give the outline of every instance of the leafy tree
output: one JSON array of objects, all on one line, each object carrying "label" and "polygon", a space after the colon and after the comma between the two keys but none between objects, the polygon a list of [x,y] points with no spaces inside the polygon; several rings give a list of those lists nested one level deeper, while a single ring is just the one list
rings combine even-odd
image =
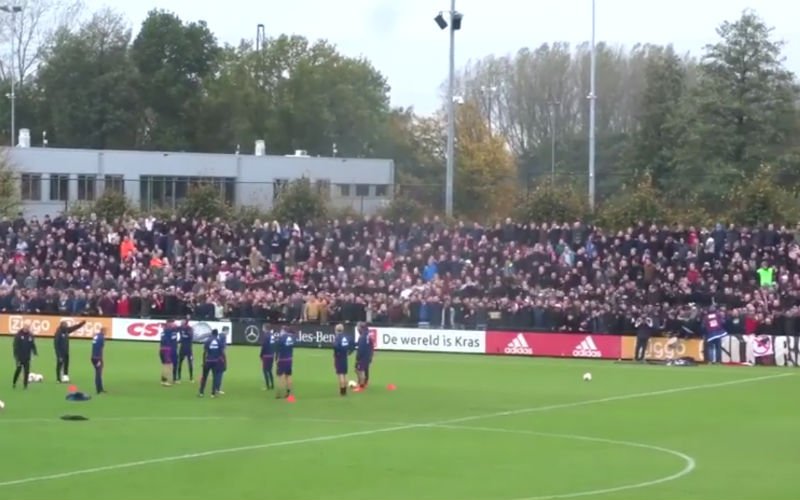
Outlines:
[{"label": "leafy tree", "polygon": [[326,202],[313,187],[309,179],[304,177],[291,182],[279,195],[273,208],[273,217],[283,223],[297,223],[302,226],[307,222],[324,218],[327,211]]},{"label": "leafy tree", "polygon": [[190,186],[186,196],[178,205],[177,210],[180,216],[190,218],[203,218],[207,219],[224,218],[231,218],[233,214],[230,206],[226,204],[222,193],[219,188],[209,183],[198,183]]},{"label": "leafy tree", "polygon": [[69,214],[76,217],[85,218],[93,215],[102,220],[109,221],[113,221],[125,216],[135,215],[138,211],[124,194],[114,191],[106,191],[93,202],[76,202],[69,207]]},{"label": "leafy tree", "polygon": [[482,217],[509,213],[514,203],[514,193],[515,167],[513,158],[502,139],[490,134],[487,124],[474,103],[468,102],[459,107],[456,122],[456,146],[454,207],[461,214]]},{"label": "leafy tree", "polygon": [[628,153],[628,171],[649,172],[655,185],[662,189],[672,175],[674,164],[674,152],[678,139],[678,134],[674,122],[682,118],[678,114],[680,104],[686,90],[686,66],[671,46],[664,48],[652,48],[647,58],[645,69],[645,87],[639,104],[638,115],[638,128],[632,135]]},{"label": "leafy tree", "polygon": [[184,23],[174,14],[160,10],[152,10],[144,21],[131,49],[133,60],[142,78],[141,83],[142,100],[145,111],[144,122],[143,145],[150,149],[181,150],[205,150],[197,140],[198,133],[196,129],[199,122],[206,83],[217,69],[220,51],[215,38],[204,21]]},{"label": "leafy tree", "polygon": [[389,111],[388,86],[384,77],[366,60],[345,57],[326,41],[311,42],[302,36],[282,36],[267,40],[258,52],[250,44],[243,44],[237,48],[226,48],[222,55],[219,77],[209,84],[208,106],[204,111],[225,127],[219,127],[219,134],[227,139],[229,151],[236,143],[248,148],[255,138],[265,138],[269,150],[279,153],[289,153],[297,149],[307,150],[311,155],[331,155],[335,148],[338,155],[355,157],[374,156],[385,133]]},{"label": "leafy tree", "polygon": [[557,183],[550,176],[535,184],[535,186],[519,201],[516,216],[519,220],[540,221],[570,221],[582,219],[589,213],[589,209],[586,195],[576,189],[575,185],[571,183]]},{"label": "leafy tree", "polygon": [[707,199],[718,199],[743,174],[752,175],[763,162],[771,162],[797,131],[795,103],[798,97],[793,75],[785,69],[781,53],[782,43],[771,39],[771,30],[753,11],[745,11],[737,21],[723,23],[717,30],[720,40],[706,47],[706,53],[699,67],[698,86],[684,106],[685,116],[680,142],[682,146],[676,159],[678,174],[685,190],[701,190]]},{"label": "leafy tree", "polygon": [[6,153],[3,153],[0,157],[0,216],[16,216],[20,203],[20,198],[18,190],[19,183],[17,174]]},{"label": "leafy tree", "polygon": [[444,147],[446,140],[443,120],[440,116],[428,117],[419,117],[410,109],[395,109],[389,116],[385,132],[376,152],[376,156],[394,159],[396,174],[395,200],[406,199],[413,199],[422,207],[434,212],[442,212],[444,207],[445,165]]},{"label": "leafy tree", "polygon": [[742,178],[739,183],[732,188],[727,197],[726,204],[729,208],[729,218],[738,223],[752,226],[770,223],[795,223],[800,215],[800,202],[793,197],[791,193],[783,188],[775,180],[775,169],[767,165],[762,165],[753,177]]},{"label": "leafy tree", "polygon": [[408,220],[420,220],[425,215],[425,211],[419,202],[412,198],[404,196],[397,196],[392,201],[385,209],[381,211],[381,215],[387,220],[396,222],[401,219]]},{"label": "leafy tree", "polygon": [[109,221],[113,221],[126,216],[135,215],[137,211],[135,207],[131,204],[129,199],[122,193],[116,191],[106,190],[101,196],[96,199],[94,203],[85,209],[90,213],[94,213],[99,218]]},{"label": "leafy tree", "polygon": [[661,194],[656,188],[649,174],[644,174],[633,183],[624,185],[622,189],[601,206],[598,218],[602,226],[613,229],[617,229],[627,227],[640,221],[649,222],[664,222],[669,215]]},{"label": "leafy tree", "polygon": [[74,33],[64,29],[57,33],[43,60],[38,73],[37,86],[43,98],[43,122],[49,123],[48,140],[52,145],[101,149],[130,148],[136,143],[139,101],[136,89],[138,78],[127,52],[131,34],[119,16],[109,11],[101,11]]}]

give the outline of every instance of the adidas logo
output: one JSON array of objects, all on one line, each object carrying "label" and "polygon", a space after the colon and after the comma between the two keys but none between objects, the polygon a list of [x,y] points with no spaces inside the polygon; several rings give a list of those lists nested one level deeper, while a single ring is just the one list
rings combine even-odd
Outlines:
[{"label": "adidas logo", "polygon": [[602,354],[591,336],[586,336],[574,349],[572,353],[574,357],[585,357],[598,358],[602,357]]},{"label": "adidas logo", "polygon": [[533,355],[533,349],[529,345],[526,340],[523,334],[519,333],[505,348],[504,351],[506,354],[523,355]]}]

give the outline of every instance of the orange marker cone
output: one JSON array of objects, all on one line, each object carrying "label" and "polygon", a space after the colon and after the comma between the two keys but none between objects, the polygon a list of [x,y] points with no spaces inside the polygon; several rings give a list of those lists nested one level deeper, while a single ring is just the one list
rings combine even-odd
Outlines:
[{"label": "orange marker cone", "polygon": [[286,401],[290,403],[294,403],[296,400],[295,396],[293,395],[289,395],[286,399]]},{"label": "orange marker cone", "polygon": [[395,391],[397,388],[395,384],[391,384],[391,383],[387,385],[387,390],[390,391]]},{"label": "orange marker cone", "polygon": [[78,391],[78,389],[76,385],[70,385],[68,388],[68,392],[70,393],[74,393]]}]

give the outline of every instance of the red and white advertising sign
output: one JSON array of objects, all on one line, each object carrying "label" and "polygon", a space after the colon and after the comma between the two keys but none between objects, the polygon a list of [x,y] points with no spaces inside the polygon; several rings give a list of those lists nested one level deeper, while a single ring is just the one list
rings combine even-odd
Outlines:
[{"label": "red and white advertising sign", "polygon": [[533,356],[555,357],[618,359],[621,354],[621,346],[620,337],[615,335],[581,334],[540,333],[486,331],[486,354]]},{"label": "red and white advertising sign", "polygon": [[[159,341],[163,326],[166,324],[167,320],[139,319],[128,319],[114,318],[112,327],[114,340],[150,341],[154,342]],[[222,333],[225,328],[230,332],[232,326],[230,322],[208,321],[190,321],[190,325],[195,329],[195,334],[216,329]],[[175,321],[176,325],[180,321]]]}]

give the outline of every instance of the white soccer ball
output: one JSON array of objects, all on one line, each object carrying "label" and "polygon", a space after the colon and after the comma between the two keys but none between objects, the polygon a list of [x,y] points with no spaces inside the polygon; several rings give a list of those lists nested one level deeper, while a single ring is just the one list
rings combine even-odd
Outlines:
[{"label": "white soccer ball", "polygon": [[36,382],[43,382],[44,380],[44,375],[40,374],[37,374]]},{"label": "white soccer ball", "polygon": [[0,410],[2,410],[5,408],[5,404],[1,399],[0,401]]},{"label": "white soccer ball", "polygon": [[587,382],[592,380],[592,375],[590,372],[586,372],[583,376],[583,380]]},{"label": "white soccer ball", "polygon": [[349,380],[351,381],[348,381],[348,387],[352,389],[353,388],[357,387],[357,382],[353,380]]},{"label": "white soccer ball", "polygon": [[37,381],[37,377],[35,373],[29,373],[28,378],[28,382],[31,383],[35,382]]},{"label": "white soccer ball", "polygon": [[63,375],[61,379],[62,382],[66,383],[70,381],[70,379],[68,375]]}]

